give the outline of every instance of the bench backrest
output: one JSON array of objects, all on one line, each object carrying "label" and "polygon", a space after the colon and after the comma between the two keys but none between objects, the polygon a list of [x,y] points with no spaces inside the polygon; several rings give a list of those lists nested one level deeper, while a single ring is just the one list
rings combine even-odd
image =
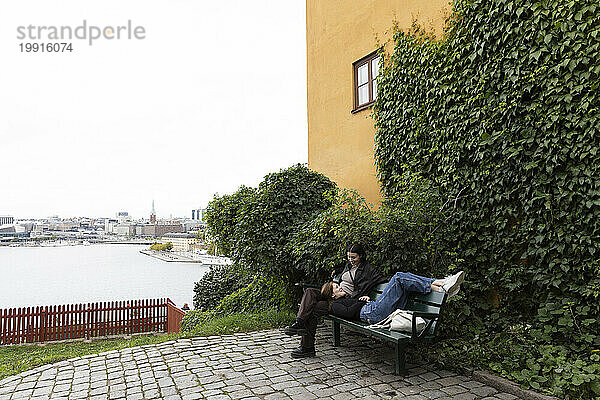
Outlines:
[{"label": "bench backrest", "polygon": [[[431,336],[435,335],[436,330],[440,317],[441,309],[447,298],[447,293],[432,291],[427,294],[411,293],[409,296],[406,309],[410,311],[427,313],[436,315],[437,319],[432,323],[427,333],[424,334],[427,336]],[[371,299],[375,299],[380,296],[387,284],[380,284],[374,288],[370,295]]]}]

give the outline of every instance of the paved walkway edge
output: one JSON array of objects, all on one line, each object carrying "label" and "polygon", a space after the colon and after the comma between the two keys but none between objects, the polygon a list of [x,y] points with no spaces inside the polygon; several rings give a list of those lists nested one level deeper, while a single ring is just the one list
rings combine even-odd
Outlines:
[{"label": "paved walkway edge", "polygon": [[475,371],[471,374],[473,379],[492,387],[500,391],[512,394],[524,400],[561,400],[556,397],[546,395],[530,390],[522,389],[519,385],[509,380],[487,372],[479,371]]}]

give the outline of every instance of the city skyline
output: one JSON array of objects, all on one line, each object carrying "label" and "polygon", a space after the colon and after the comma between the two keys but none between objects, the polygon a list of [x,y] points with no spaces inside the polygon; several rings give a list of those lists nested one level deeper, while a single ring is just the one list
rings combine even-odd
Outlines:
[{"label": "city skyline", "polygon": [[[107,215],[96,215],[92,216],[86,215],[60,215],[56,214],[39,217],[30,217],[26,215],[20,215],[16,216],[11,214],[0,214],[0,222],[8,218],[14,219],[14,223],[19,221],[34,220],[44,220],[57,218],[65,220],[76,218],[105,219],[117,219],[124,216],[123,213],[134,221],[143,220],[151,220],[152,210],[145,215],[132,215],[127,210],[121,209]],[[156,213],[156,220],[182,219],[189,219],[191,220],[198,219],[195,215],[197,211],[203,211],[207,208],[204,207],[200,209],[192,207],[186,215],[176,215],[166,212],[162,214]]]},{"label": "city skyline", "polygon": [[[242,185],[256,187],[265,175],[307,160],[305,7],[303,3],[260,1],[250,3],[239,0],[214,3],[181,1],[81,2],[71,0],[55,4],[37,0],[7,4],[0,16],[0,49],[4,55],[3,72],[0,76],[0,131],[5,151],[0,160],[2,192],[0,199],[0,214],[17,218],[76,217],[108,217],[123,209],[135,218],[148,217],[155,199],[158,217],[191,216],[191,209],[204,208],[216,193],[232,193]],[[18,27],[69,26],[75,31],[85,21],[88,27],[131,24],[144,30],[144,40],[97,40],[93,43],[73,40],[73,53],[21,53]]]}]

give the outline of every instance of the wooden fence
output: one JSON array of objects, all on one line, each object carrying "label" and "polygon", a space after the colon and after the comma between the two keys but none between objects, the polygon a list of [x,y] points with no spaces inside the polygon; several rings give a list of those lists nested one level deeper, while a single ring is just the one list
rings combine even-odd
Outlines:
[{"label": "wooden fence", "polygon": [[0,309],[0,345],[52,341],[115,335],[128,335],[136,333],[153,332],[159,332],[178,333],[183,316],[185,312],[177,308],[171,300],[167,299],[156,299],[121,301],[20,308]]}]

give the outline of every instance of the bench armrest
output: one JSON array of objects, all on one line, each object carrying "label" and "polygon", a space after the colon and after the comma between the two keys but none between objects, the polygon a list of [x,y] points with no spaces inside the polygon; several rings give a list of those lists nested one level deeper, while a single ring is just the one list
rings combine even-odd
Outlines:
[{"label": "bench armrest", "polygon": [[[416,312],[412,312],[412,330],[411,341],[417,341],[423,339],[427,334],[430,330],[432,325],[436,322],[439,317],[439,314],[434,313]],[[416,323],[417,316],[423,318],[427,321],[425,327],[419,332],[417,332],[417,321]]]}]

